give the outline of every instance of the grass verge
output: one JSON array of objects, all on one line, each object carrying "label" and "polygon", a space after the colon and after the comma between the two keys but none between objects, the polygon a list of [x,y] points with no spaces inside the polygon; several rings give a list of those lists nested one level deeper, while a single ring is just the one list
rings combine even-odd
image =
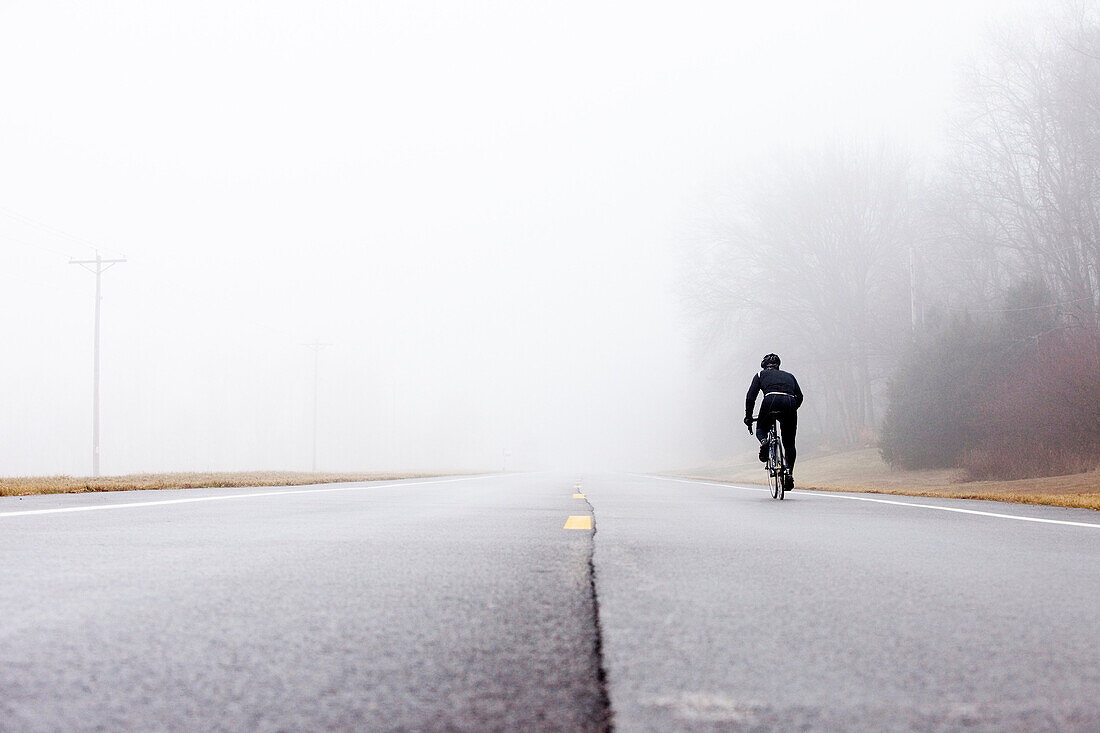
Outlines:
[{"label": "grass verge", "polygon": [[[924,471],[901,471],[892,469],[882,461],[876,448],[799,459],[795,473],[797,489],[823,490],[932,497],[988,500],[1100,510],[1100,471],[1095,470],[1078,474],[1006,481],[963,481],[960,471],[948,470]],[[766,483],[766,477],[759,462],[723,464],[687,472],[693,477],[748,483]]]},{"label": "grass verge", "polygon": [[109,491],[280,486],[288,486],[329,483],[376,481],[428,477],[438,474],[422,473],[328,473],[257,471],[253,472],[223,472],[135,474],[92,478],[63,476],[0,478],[0,496],[22,496],[40,494],[77,493]]}]

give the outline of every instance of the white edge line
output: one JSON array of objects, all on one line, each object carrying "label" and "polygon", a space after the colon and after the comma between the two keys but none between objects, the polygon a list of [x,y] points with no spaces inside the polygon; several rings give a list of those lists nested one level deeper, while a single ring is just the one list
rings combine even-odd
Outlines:
[{"label": "white edge line", "polygon": [[479,478],[495,477],[495,475],[480,475],[476,476],[424,481],[386,482],[375,483],[371,482],[359,482],[355,485],[325,488],[245,493],[217,496],[188,498],[143,502],[132,502],[116,504],[103,504],[91,506],[66,507],[12,512],[0,512],[0,518],[9,517],[131,508],[203,502],[266,497],[300,494],[325,493],[402,486],[412,486],[472,480]]},{"label": "white edge line", "polygon": [[[975,510],[929,504],[907,502],[875,498],[850,496],[818,490],[800,492],[799,496],[842,499],[920,508],[1032,522],[1072,526],[1096,528],[1100,529],[1100,524],[1050,519]],[[723,487],[754,491],[769,491],[766,489],[754,488],[725,483],[714,482],[710,481],[681,479],[645,474],[646,477],[670,481]]]}]

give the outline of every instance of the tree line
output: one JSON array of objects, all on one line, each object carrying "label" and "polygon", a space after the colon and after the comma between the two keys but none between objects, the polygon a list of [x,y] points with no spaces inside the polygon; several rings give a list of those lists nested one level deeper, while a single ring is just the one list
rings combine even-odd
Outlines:
[{"label": "tree line", "polygon": [[816,444],[839,447],[877,442],[888,462],[905,467],[962,466],[974,477],[1037,475],[1091,469],[1100,461],[1100,141],[1100,15],[1096,1],[1068,6],[1060,18],[1045,25],[1004,29],[991,36],[987,53],[970,64],[943,161],[918,160],[889,144],[835,144],[770,161],[766,174],[753,176],[718,216],[691,269],[685,292],[709,340],[749,354],[775,350],[804,367]]}]

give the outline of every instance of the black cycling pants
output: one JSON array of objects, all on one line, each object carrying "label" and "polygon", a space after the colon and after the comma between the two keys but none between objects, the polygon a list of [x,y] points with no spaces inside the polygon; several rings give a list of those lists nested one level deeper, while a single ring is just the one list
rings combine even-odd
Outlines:
[{"label": "black cycling pants", "polygon": [[795,441],[797,429],[797,410],[795,397],[791,395],[777,394],[764,396],[760,410],[760,418],[757,423],[756,435],[763,444],[768,432],[778,417],[782,443],[788,467],[793,470],[796,458],[796,450]]}]

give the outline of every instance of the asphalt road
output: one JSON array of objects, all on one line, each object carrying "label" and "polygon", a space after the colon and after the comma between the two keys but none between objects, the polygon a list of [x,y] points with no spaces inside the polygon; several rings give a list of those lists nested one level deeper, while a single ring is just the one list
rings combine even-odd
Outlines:
[{"label": "asphalt road", "polygon": [[[587,504],[573,498],[573,481],[539,476],[499,477],[267,490],[189,490],[0,499],[0,729],[7,731],[156,730],[599,730],[607,713],[599,676],[590,576],[591,532],[562,529],[569,514],[587,515]],[[111,507],[92,511],[7,515],[12,512],[91,506]],[[181,499],[204,501],[124,507],[118,505]]]},{"label": "asphalt road", "polygon": [[[584,489],[596,512],[595,564],[603,647],[616,728],[622,730],[825,731],[1100,731],[1100,513],[984,502],[859,495],[852,499],[795,490],[781,503],[759,489],[643,477],[611,477],[586,480]],[[1094,525],[1076,526],[929,509],[936,506]]]},{"label": "asphalt road", "polygon": [[[795,492],[779,503],[759,489],[643,476],[583,477],[584,499],[573,498],[575,476],[512,475],[317,487],[143,492],[0,499],[0,730],[601,730],[611,709],[617,730],[1100,731],[1100,513],[980,502]],[[564,529],[568,516],[587,516],[594,509],[595,529]]]}]

